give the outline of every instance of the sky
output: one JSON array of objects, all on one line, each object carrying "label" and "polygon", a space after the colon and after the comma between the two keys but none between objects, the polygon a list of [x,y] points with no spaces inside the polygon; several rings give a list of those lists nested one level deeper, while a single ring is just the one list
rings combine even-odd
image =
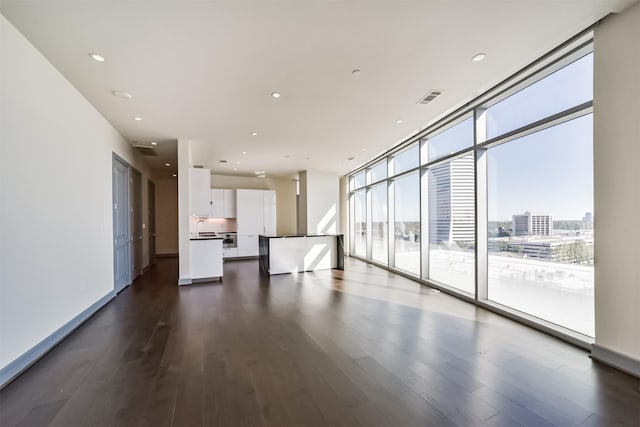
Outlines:
[{"label": "sky", "polygon": [[488,150],[488,220],[511,220],[513,214],[520,214],[526,211],[553,215],[555,220],[580,220],[586,212],[593,212],[593,173],[592,114],[585,116]]}]

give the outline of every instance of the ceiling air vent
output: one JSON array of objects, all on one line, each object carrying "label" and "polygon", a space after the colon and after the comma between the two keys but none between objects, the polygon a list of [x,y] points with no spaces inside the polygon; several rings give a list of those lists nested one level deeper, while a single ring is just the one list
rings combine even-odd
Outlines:
[{"label": "ceiling air vent", "polygon": [[428,104],[443,93],[443,91],[439,90],[432,90],[417,102],[419,103],[417,104]]},{"label": "ceiling air vent", "polygon": [[142,155],[149,156],[157,156],[157,154],[153,147],[145,144],[140,143],[136,141],[132,141],[132,146],[138,150]]},{"label": "ceiling air vent", "polygon": [[153,148],[143,147],[136,147],[136,148],[142,155],[147,156],[157,156],[157,154]]}]

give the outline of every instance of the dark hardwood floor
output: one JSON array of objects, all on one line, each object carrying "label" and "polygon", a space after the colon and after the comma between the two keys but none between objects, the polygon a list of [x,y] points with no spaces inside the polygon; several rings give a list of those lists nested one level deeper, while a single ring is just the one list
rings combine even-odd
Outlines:
[{"label": "dark hardwood floor", "polygon": [[158,259],[157,264],[35,365],[0,392],[0,426],[333,426],[575,426],[640,426],[640,380],[589,360],[587,353],[541,333],[381,269],[347,258],[345,272],[330,271],[260,278],[257,260],[226,262],[224,282],[177,288],[177,259]]}]

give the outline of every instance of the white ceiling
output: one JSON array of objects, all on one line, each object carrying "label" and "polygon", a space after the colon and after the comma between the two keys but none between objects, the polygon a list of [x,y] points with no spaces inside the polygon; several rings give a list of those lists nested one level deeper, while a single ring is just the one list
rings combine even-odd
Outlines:
[{"label": "white ceiling", "polygon": [[[612,11],[621,11],[635,0],[533,0],[317,1],[307,0],[275,1],[109,1],[87,0],[65,1],[22,1],[0,0],[0,10],[128,140],[147,142],[154,140],[173,148],[160,149],[161,156],[150,160],[157,173],[169,174],[164,162],[175,162],[175,139],[186,138],[192,140],[194,162],[211,168],[216,173],[250,175],[257,170],[266,170],[268,175],[289,175],[308,169],[345,174],[486,89]],[[445,90],[443,95],[427,106],[415,102],[432,89]],[[134,99],[128,100],[112,96],[113,89],[130,92]],[[98,52],[107,59],[104,63],[94,62],[87,53]],[[481,51],[487,54],[485,61],[474,63],[470,58]],[[283,94],[279,100],[269,96],[274,90]],[[140,123],[131,119],[136,115],[144,118]],[[352,76],[353,69],[361,70],[360,76]]]}]

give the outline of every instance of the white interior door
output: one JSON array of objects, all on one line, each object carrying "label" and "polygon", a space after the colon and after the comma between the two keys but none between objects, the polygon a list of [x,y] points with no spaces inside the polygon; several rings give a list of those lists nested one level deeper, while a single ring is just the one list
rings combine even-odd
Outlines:
[{"label": "white interior door", "polygon": [[130,235],[129,230],[130,225],[129,188],[129,170],[128,165],[126,165],[114,157],[113,162],[112,190],[113,200],[113,221],[114,267],[114,288],[117,293],[131,283]]}]

